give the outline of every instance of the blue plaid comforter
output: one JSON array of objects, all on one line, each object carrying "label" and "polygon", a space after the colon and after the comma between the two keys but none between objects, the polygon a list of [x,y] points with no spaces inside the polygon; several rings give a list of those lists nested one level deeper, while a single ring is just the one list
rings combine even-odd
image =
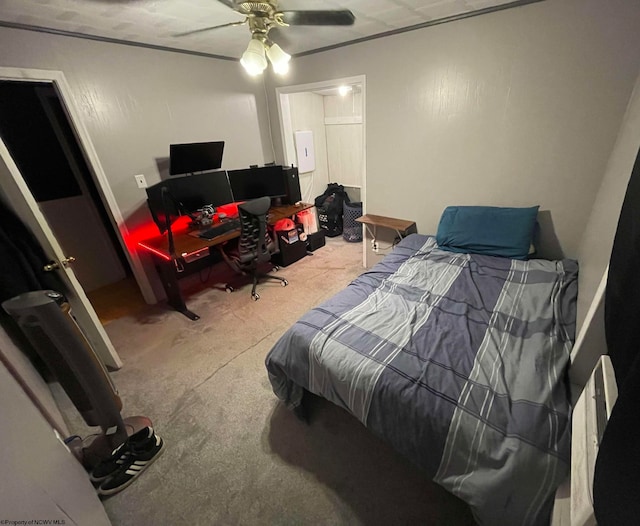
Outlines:
[{"label": "blue plaid comforter", "polygon": [[434,238],[415,234],[404,239],[387,257],[328,301],[307,313],[280,338],[265,360],[274,393],[292,408],[299,404],[306,389],[348,410],[369,428],[426,471],[430,477],[469,504],[478,523],[485,525],[548,524],[555,490],[568,473],[570,444],[570,410],[565,375],[575,331],[575,302],[577,294],[577,265],[576,261],[516,260],[487,256],[451,253],[438,249]]}]

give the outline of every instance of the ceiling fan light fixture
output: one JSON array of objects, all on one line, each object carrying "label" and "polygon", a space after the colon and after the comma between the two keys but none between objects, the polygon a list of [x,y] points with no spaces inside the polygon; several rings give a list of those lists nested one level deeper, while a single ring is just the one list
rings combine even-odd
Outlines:
[{"label": "ceiling fan light fixture", "polygon": [[282,75],[286,74],[289,70],[289,63],[291,59],[291,55],[282,50],[282,49],[278,44],[272,43],[267,50],[267,56],[271,62],[273,69],[276,74]]},{"label": "ceiling fan light fixture", "polygon": [[255,76],[261,74],[266,68],[268,64],[265,55],[265,48],[264,44],[261,40],[252,38],[246,50],[243,54],[240,62],[250,76]]}]

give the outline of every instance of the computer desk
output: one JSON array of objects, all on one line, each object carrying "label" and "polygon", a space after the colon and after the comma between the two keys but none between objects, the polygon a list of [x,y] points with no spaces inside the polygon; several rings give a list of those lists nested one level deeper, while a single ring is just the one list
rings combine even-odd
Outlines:
[{"label": "computer desk", "polygon": [[[199,316],[188,309],[185,302],[178,283],[180,278],[191,273],[195,270],[212,265],[210,248],[218,247],[224,243],[240,236],[240,228],[210,239],[195,237],[189,234],[190,230],[184,230],[173,232],[174,250],[172,255],[169,249],[169,238],[167,233],[140,241],[138,245],[153,256],[159,276],[167,297],[169,305],[193,321],[198,320]],[[290,218],[299,212],[314,206],[313,204],[302,203],[295,205],[272,206],[269,211],[269,224],[273,225],[282,218]]]}]

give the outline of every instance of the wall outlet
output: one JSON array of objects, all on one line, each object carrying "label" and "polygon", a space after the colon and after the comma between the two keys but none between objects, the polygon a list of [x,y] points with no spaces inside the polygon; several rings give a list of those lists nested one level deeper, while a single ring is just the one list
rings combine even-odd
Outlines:
[{"label": "wall outlet", "polygon": [[147,185],[145,177],[143,174],[139,174],[134,176],[138,188],[147,188]]},{"label": "wall outlet", "polygon": [[377,253],[379,249],[379,247],[377,241],[375,241],[372,243],[372,247],[373,251]]}]

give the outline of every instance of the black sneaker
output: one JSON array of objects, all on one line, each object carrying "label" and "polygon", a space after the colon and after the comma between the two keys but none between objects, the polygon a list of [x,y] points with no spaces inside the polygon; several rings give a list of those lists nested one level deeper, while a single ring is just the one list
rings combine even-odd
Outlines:
[{"label": "black sneaker", "polygon": [[128,442],[125,441],[113,451],[109,457],[103,460],[93,468],[90,474],[90,480],[95,483],[98,483],[103,481],[116,472],[122,465],[129,454]]},{"label": "black sneaker", "polygon": [[155,460],[159,457],[164,448],[164,442],[161,437],[155,434],[152,427],[146,427],[130,437],[125,444],[128,444],[128,452],[122,455],[118,458],[121,462],[116,471],[104,482],[100,486],[98,490],[98,494],[103,495],[112,495],[124,489],[129,485]]},{"label": "black sneaker", "polygon": [[130,436],[119,446],[113,451],[109,457],[103,460],[95,466],[90,474],[90,480],[95,483],[101,482],[114,474],[124,463],[130,452],[131,445],[145,443],[153,433],[152,427],[145,427]]}]

